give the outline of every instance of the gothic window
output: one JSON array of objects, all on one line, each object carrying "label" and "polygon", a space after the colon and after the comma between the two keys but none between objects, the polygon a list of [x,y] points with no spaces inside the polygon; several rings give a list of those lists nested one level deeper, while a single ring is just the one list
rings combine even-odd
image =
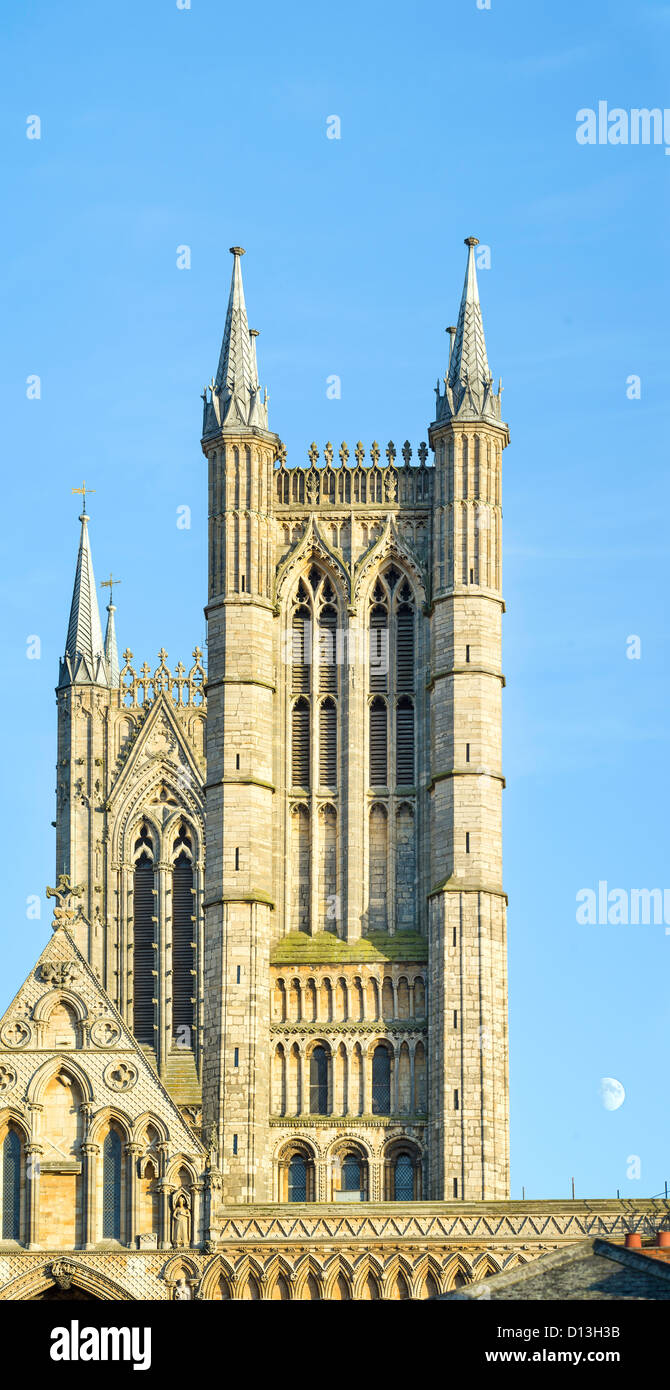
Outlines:
[{"label": "gothic window", "polygon": [[390,1054],[386,1046],[380,1044],[375,1049],[372,1060],[372,1114],[388,1115],[391,1113],[391,1077]]},{"label": "gothic window", "polygon": [[195,924],[192,920],[194,913],[192,843],[186,826],[182,821],[173,851],[177,856],[173,864],[172,887],[172,1035],[180,1047],[193,1048],[194,1000],[194,952],[193,943]]},{"label": "gothic window", "polygon": [[292,713],[292,785],[308,788],[310,784],[310,708],[307,700],[301,697],[294,706]]},{"label": "gothic window", "polygon": [[122,1175],[122,1146],[120,1137],[116,1130],[111,1128],[104,1139],[102,1149],[103,1204],[102,1238],[121,1241],[121,1197]]},{"label": "gothic window", "polygon": [[377,697],[371,702],[369,719],[370,723],[370,786],[383,787],[387,785],[388,775],[388,719],[386,703],[381,697]]},{"label": "gothic window", "polygon": [[133,895],[133,1032],[138,1042],[153,1047],[155,1043],[154,1028],[154,999],[156,962],[155,939],[155,914],[153,849],[147,825],[143,823],[135,847],[134,890]]},{"label": "gothic window", "polygon": [[328,1057],[325,1047],[318,1045],[313,1049],[310,1059],[310,1113],[324,1115],[328,1113]]},{"label": "gothic window", "polygon": [[337,780],[337,713],[335,704],[332,699],[326,699],[321,704],[319,714],[319,781],[322,786],[335,787]]},{"label": "gothic window", "polygon": [[14,1129],[9,1129],[4,1139],[2,1147],[2,1239],[19,1241],[21,1234],[21,1168],[22,1146],[19,1134]]}]

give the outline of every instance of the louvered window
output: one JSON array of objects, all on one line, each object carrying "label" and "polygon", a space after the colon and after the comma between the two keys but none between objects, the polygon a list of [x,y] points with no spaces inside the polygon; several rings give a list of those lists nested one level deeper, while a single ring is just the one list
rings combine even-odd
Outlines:
[{"label": "louvered window", "polygon": [[374,605],[370,615],[370,645],[369,656],[370,678],[370,688],[372,692],[388,690],[388,617],[386,609],[380,605]]},{"label": "louvered window", "polygon": [[387,708],[385,702],[377,697],[372,703],[370,710],[370,786],[386,786],[388,774],[388,727]]},{"label": "louvered window", "polygon": [[172,879],[172,1033],[182,1047],[192,1046],[194,977],[191,972],[194,966],[193,942],[195,925],[191,920],[194,911],[193,882],[193,867],[186,853],[182,852],[174,865]]},{"label": "louvered window", "polygon": [[337,652],[336,648],[337,632],[337,617],[336,610],[330,606],[323,609],[319,618],[319,690],[337,692]]},{"label": "louvered window", "polygon": [[4,1139],[2,1150],[2,1239],[20,1241],[21,1143],[19,1135],[13,1130],[9,1130]]},{"label": "louvered window", "polygon": [[318,1046],[313,1049],[310,1060],[310,1113],[324,1115],[328,1113],[328,1059],[325,1047]]},{"label": "louvered window", "polygon": [[403,606],[398,610],[397,617],[396,685],[397,691],[405,691],[414,690],[414,614],[411,608]]},{"label": "louvered window", "polygon": [[319,716],[319,781],[322,786],[335,787],[337,780],[337,721],[336,706],[332,700],[326,700],[321,704]]},{"label": "louvered window", "polygon": [[311,656],[311,626],[310,613],[307,608],[299,608],[294,614],[292,622],[292,689],[294,693],[308,692],[309,688],[310,660]]},{"label": "louvered window", "polygon": [[400,786],[410,786],[414,784],[414,710],[411,700],[404,698],[398,702],[396,713],[396,784]]},{"label": "louvered window", "polygon": [[308,788],[310,784],[310,708],[307,700],[299,699],[292,710],[292,785]]},{"label": "louvered window", "polygon": [[390,1092],[390,1056],[386,1047],[378,1046],[373,1053],[372,1066],[372,1114],[389,1115],[391,1111]]},{"label": "louvered window", "polygon": [[155,953],[153,944],[155,938],[153,917],[155,913],[153,888],[154,884],[154,871],[152,863],[145,850],[135,867],[133,905],[134,931],[133,966],[133,1030],[137,1042],[154,1047],[154,985]]},{"label": "louvered window", "polygon": [[120,1135],[113,1129],[108,1132],[103,1143],[102,1161],[103,1193],[103,1214],[102,1233],[103,1239],[121,1240],[121,1177],[122,1149]]}]

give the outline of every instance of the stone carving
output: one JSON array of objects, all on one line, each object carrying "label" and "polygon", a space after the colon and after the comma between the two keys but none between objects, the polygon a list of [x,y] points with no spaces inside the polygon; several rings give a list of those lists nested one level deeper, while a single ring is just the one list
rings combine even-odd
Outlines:
[{"label": "stone carving", "polygon": [[56,897],[58,905],[54,907],[52,924],[54,930],[74,921],[76,913],[73,898],[82,896],[82,889],[71,884],[69,875],[64,873],[59,875],[56,888],[46,886],[46,897]]},{"label": "stone carving", "polygon": [[174,1287],[173,1298],[176,1301],[187,1301],[192,1299],[192,1292],[188,1283],[183,1279],[178,1279]]},{"label": "stone carving", "polygon": [[4,1095],[11,1091],[16,1084],[17,1076],[13,1068],[5,1064],[0,1064],[0,1094]]},{"label": "stone carving", "polygon": [[172,1242],[175,1249],[190,1245],[191,1216],[189,1198],[186,1192],[180,1190],[173,1194],[172,1199]]},{"label": "stone carving", "polygon": [[90,1032],[91,1040],[96,1046],[103,1047],[107,1047],[112,1046],[117,1043],[121,1035],[121,1031],[120,1027],[114,1020],[106,1018],[98,1018],[93,1022]]},{"label": "stone carving", "polygon": [[16,1049],[24,1047],[30,1039],[31,1035],[31,1030],[27,1024],[18,1019],[10,1021],[4,1025],[0,1034],[0,1041],[9,1048]]},{"label": "stone carving", "polygon": [[138,1074],[136,1067],[131,1063],[120,1061],[109,1065],[104,1072],[104,1080],[110,1088],[118,1092],[125,1092],[131,1089],[137,1082]]},{"label": "stone carving", "polygon": [[78,978],[80,971],[78,962],[70,960],[66,961],[48,961],[41,964],[39,970],[39,977],[42,981],[55,987],[68,985],[72,983]]},{"label": "stone carving", "polygon": [[49,1268],[49,1272],[60,1290],[66,1291],[70,1289],[72,1285],[77,1266],[72,1262],[64,1259],[53,1262]]}]

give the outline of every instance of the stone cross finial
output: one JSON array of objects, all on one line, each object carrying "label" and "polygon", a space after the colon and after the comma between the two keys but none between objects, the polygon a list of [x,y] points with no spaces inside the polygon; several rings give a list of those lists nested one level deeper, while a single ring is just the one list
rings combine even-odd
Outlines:
[{"label": "stone cross finial", "polygon": [[46,898],[55,897],[59,904],[54,908],[52,925],[54,930],[73,921],[75,917],[75,905],[71,899],[82,896],[82,888],[71,885],[69,874],[59,874],[56,887],[46,886]]}]

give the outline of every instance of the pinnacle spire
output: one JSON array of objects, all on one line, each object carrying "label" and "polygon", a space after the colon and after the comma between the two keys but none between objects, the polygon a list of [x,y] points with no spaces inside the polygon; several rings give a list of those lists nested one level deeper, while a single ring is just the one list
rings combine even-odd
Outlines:
[{"label": "pinnacle spire", "polygon": [[109,588],[110,592],[110,599],[106,610],[108,615],[106,628],[104,649],[110,686],[118,685],[120,672],[114,614],[116,610],[113,600],[113,586],[122,582],[114,578],[111,572],[108,580],[102,581],[100,587]]},{"label": "pinnacle spire", "polygon": [[444,395],[438,391],[437,419],[490,417],[500,421],[500,395],[493,394],[493,381],[488,362],[476,271],[475,248],[479,243],[476,237],[467,237],[468,256],[462,296],[456,328],[448,329],[450,337],[450,353]]},{"label": "pinnacle spire", "polygon": [[258,333],[249,331],[241,268],[241,257],[245,253],[243,247],[236,246],[229,248],[234,259],[225,327],[216,376],[204,393],[203,435],[207,435],[225,427],[256,426],[267,429],[267,407],[261,397],[256,358],[255,339]]},{"label": "pinnacle spire", "polygon": [[90,519],[85,511],[80,515],[81,531],[69,621],[64,660],[61,664],[61,684],[79,681],[107,684],[104,662],[104,651],[98,603],[87,524]]}]

